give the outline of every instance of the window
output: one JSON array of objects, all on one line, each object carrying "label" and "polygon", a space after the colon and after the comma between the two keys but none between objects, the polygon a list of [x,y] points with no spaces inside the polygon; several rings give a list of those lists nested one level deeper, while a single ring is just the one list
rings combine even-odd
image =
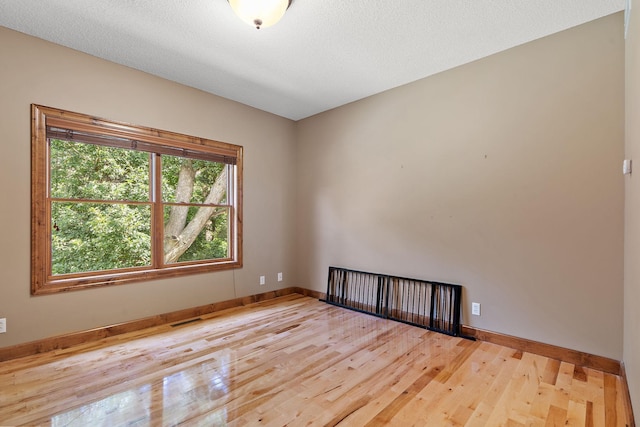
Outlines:
[{"label": "window", "polygon": [[241,267],[242,261],[242,147],[235,145],[154,129],[109,121],[81,114],[41,106],[32,105],[32,294],[40,294]]}]

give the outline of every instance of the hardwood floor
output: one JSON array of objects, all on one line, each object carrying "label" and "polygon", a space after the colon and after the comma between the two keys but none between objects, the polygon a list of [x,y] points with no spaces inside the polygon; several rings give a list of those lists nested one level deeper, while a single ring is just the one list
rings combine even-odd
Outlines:
[{"label": "hardwood floor", "polygon": [[296,294],[203,316],[201,320],[173,327],[166,325],[61,350],[0,363],[0,425],[101,426],[246,426],[300,426],[304,425],[333,426],[626,426],[630,419],[624,404],[623,380],[617,376],[485,342],[464,340],[328,305]]}]

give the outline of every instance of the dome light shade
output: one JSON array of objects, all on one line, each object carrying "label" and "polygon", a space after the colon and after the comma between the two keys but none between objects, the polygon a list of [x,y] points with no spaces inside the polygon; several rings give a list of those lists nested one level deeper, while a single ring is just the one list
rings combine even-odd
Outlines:
[{"label": "dome light shade", "polygon": [[257,28],[257,29],[264,28],[271,26],[278,22],[282,17],[290,5],[291,0],[228,0],[231,7],[239,18],[248,24]]}]

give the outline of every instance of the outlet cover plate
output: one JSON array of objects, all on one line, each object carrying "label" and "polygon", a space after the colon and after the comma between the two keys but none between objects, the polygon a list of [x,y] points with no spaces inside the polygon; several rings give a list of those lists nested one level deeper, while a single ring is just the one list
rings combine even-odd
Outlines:
[{"label": "outlet cover plate", "polygon": [[0,333],[6,333],[6,318],[0,318]]},{"label": "outlet cover plate", "polygon": [[481,311],[481,307],[480,303],[474,303],[476,302],[472,303],[472,315],[480,316]]}]

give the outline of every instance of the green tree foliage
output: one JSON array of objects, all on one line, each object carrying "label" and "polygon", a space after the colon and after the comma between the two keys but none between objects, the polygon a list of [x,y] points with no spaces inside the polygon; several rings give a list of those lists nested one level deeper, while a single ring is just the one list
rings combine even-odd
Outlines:
[{"label": "green tree foliage", "polygon": [[150,197],[149,182],[149,154],[144,152],[59,140],[50,140],[51,176],[51,196],[55,198],[72,199],[148,201]]},{"label": "green tree foliage", "polygon": [[146,206],[119,204],[77,203],[63,203],[53,202],[52,207],[52,217],[54,221],[52,233],[52,274],[61,274],[92,271],[99,271],[119,268],[148,266],[151,262],[151,252],[150,225],[151,219],[150,208]]},{"label": "green tree foliage", "polygon": [[[53,275],[151,265],[151,189],[150,185],[151,153],[61,140],[50,140],[51,180],[52,269]],[[205,207],[194,205],[203,203],[226,204],[226,187],[212,199],[213,187],[222,180],[226,166],[218,163],[167,156],[162,157],[162,183],[163,201],[180,205],[165,205],[164,223],[168,225],[177,214],[182,215],[181,226],[173,229],[178,234],[167,237],[171,240],[192,242],[171,259],[165,259],[167,263],[228,257],[228,208]],[[180,175],[188,170],[194,179],[190,181],[180,180]],[[189,195],[187,200],[176,200],[178,192]],[[197,225],[194,218],[201,218]]]}]

